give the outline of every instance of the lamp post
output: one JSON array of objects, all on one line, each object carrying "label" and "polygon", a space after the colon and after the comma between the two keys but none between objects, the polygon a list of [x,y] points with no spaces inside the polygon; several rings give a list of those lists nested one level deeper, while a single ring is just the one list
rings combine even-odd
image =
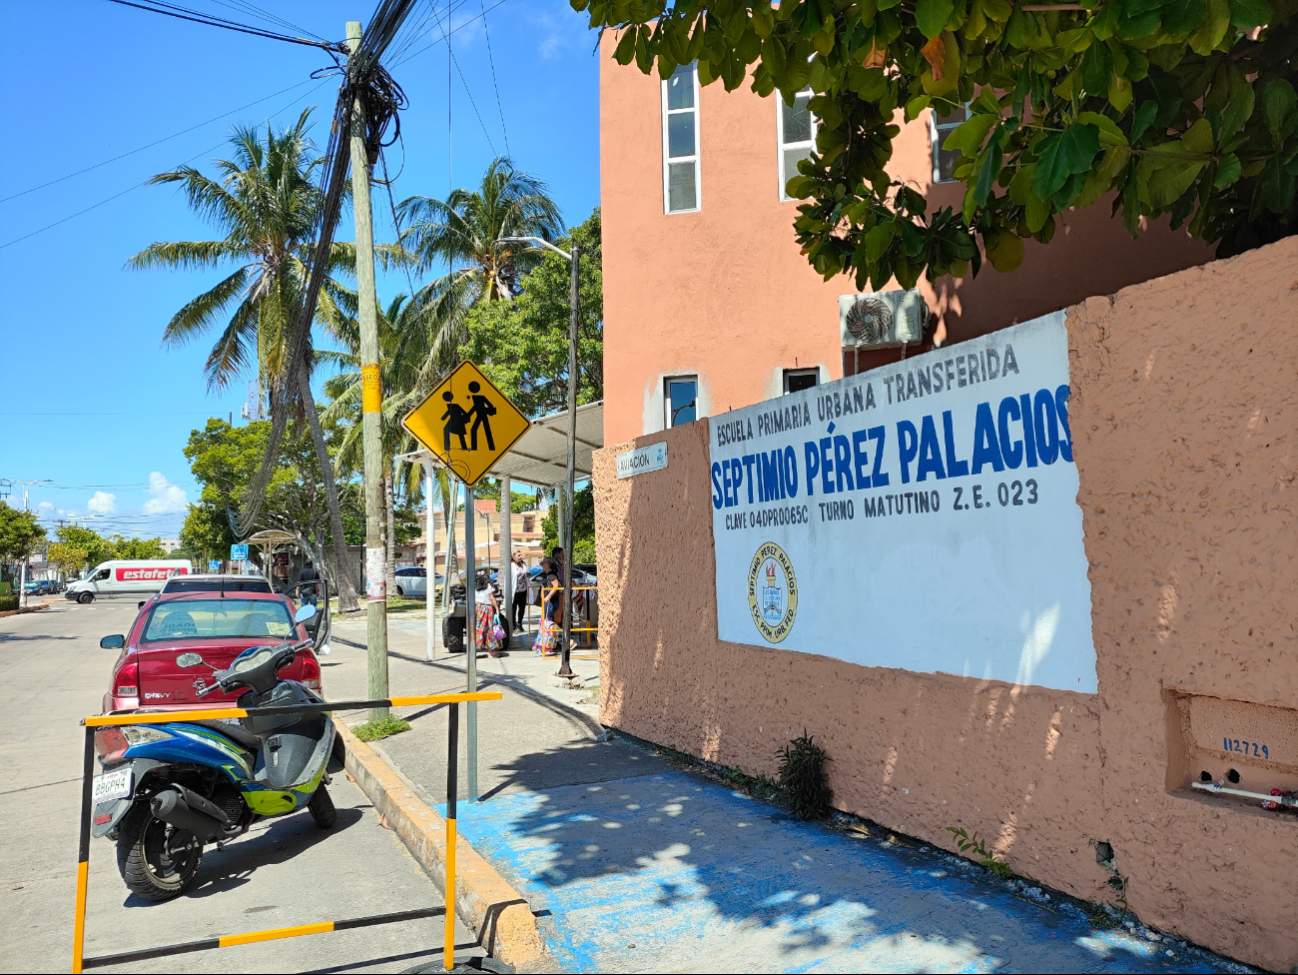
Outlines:
[{"label": "lamp post", "polygon": [[561,666],[556,676],[567,678],[575,676],[570,664],[572,597],[572,569],[573,499],[575,474],[576,423],[577,353],[579,302],[579,246],[573,235],[570,253],[539,237],[529,236],[499,238],[497,243],[527,243],[542,246],[570,260],[571,281],[570,290],[570,338],[567,406],[569,417],[566,464],[566,488],[564,494],[565,517],[561,541],[564,552],[563,569],[563,620],[561,654]]}]

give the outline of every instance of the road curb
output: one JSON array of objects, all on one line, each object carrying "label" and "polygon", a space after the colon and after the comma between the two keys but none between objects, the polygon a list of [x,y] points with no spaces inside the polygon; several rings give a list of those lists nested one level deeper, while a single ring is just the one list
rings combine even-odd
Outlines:
[{"label": "road curb", "polygon": [[[457,836],[455,908],[459,916],[474,929],[488,953],[520,971],[545,966],[546,951],[528,903],[464,838]],[[347,745],[346,769],[429,876],[445,894],[446,820],[415,794],[407,784],[366,743],[357,738],[337,716],[333,723]]]}]

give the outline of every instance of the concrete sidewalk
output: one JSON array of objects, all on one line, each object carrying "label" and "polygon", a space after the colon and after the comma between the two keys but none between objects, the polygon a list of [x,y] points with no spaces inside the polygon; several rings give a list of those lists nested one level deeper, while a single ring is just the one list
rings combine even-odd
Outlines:
[{"label": "concrete sidewalk", "polygon": [[[480,801],[459,805],[459,832],[525,897],[559,969],[570,972],[893,971],[1241,972],[1254,970],[1147,931],[1131,919],[1083,908],[1025,882],[998,880],[967,861],[918,844],[911,848],[876,836],[791,821],[781,810],[686,771],[636,741],[600,733],[587,712],[575,711],[558,696],[570,692],[550,680],[557,663],[516,649],[501,659],[479,658],[481,681],[504,691],[504,700],[479,706]],[[376,749],[426,802],[443,807],[445,722],[427,710],[409,709],[412,731],[382,740]],[[463,688],[463,656],[425,663],[422,621],[392,621],[390,661],[393,693],[432,693]],[[365,688],[364,625],[340,624],[324,681],[331,697],[351,696]]]}]

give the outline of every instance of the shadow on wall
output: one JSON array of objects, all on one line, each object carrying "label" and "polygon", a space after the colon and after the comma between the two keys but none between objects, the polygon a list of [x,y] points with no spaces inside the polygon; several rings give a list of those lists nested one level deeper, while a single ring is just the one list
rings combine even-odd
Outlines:
[{"label": "shadow on wall", "polygon": [[815,654],[718,641],[707,423],[703,421],[654,436],[669,439],[669,467],[620,481],[610,471],[619,446],[597,457],[597,534],[611,598],[604,600],[601,628],[601,721],[640,737],[752,774],[775,775],[778,749],[805,730],[827,749],[835,806],[952,850],[951,825],[976,831],[1016,870],[1088,900],[1112,900],[1111,874],[1099,866],[1088,840],[1106,840],[1099,776],[1099,715],[1094,696],[943,675],[857,665]]}]

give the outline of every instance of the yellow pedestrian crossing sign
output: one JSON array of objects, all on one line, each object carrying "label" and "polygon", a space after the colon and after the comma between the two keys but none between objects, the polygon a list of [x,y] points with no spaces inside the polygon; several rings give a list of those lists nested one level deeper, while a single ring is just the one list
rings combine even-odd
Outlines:
[{"label": "yellow pedestrian crossing sign", "polygon": [[473,363],[464,360],[417,406],[403,420],[404,427],[461,481],[470,486],[476,485],[505,453],[530,429],[531,423]]}]

